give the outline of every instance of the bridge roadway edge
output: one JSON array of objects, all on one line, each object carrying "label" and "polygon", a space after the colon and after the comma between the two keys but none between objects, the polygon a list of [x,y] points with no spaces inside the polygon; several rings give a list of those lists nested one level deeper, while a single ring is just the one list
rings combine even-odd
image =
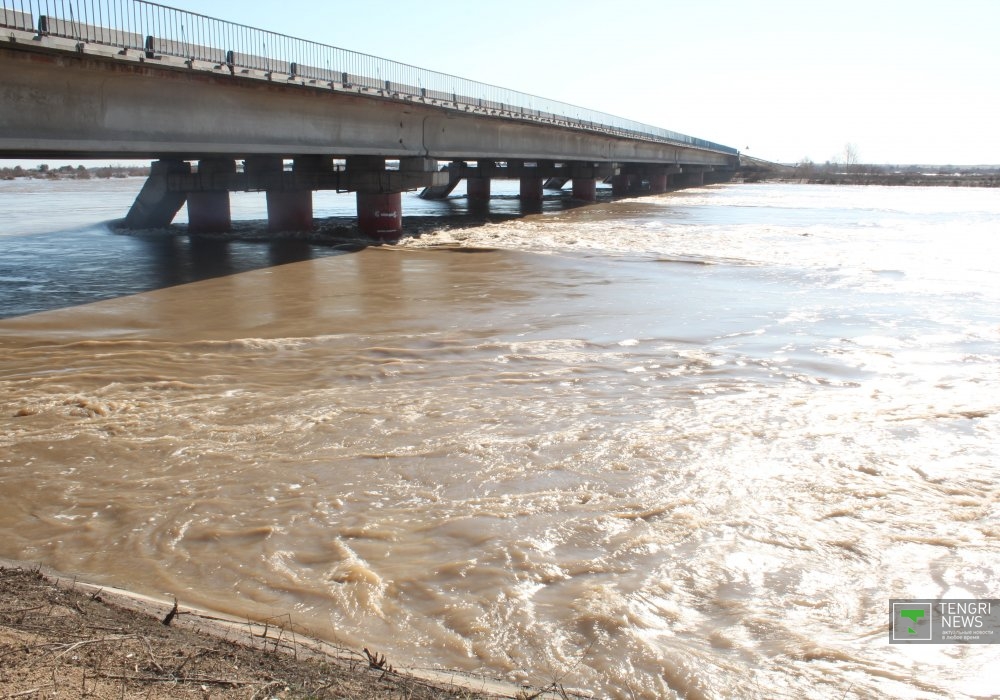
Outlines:
[{"label": "bridge roadway edge", "polygon": [[691,166],[729,170],[735,163],[736,156],[687,146],[620,137],[561,126],[468,112],[415,101],[308,84],[304,81],[250,77],[189,66],[180,61],[150,60],[135,52],[123,55],[90,45],[72,45],[45,38],[0,44],[0,157],[84,159],[131,158],[190,160],[278,155],[288,158],[310,155],[448,160],[540,160],[612,164]]}]

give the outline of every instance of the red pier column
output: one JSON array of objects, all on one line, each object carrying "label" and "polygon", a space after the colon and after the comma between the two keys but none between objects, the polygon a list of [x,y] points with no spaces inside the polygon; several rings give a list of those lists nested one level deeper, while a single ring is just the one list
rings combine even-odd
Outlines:
[{"label": "red pier column", "polygon": [[700,187],[704,185],[704,172],[700,171],[689,171],[683,173],[683,185],[686,187]]},{"label": "red pier column", "polygon": [[596,196],[597,182],[596,178],[574,178],[572,182],[572,195],[574,199],[590,202],[595,202],[597,198]]},{"label": "red pier column", "polygon": [[248,157],[245,164],[246,171],[262,184],[261,190],[265,188],[268,217],[268,231],[273,232],[296,230],[311,230],[313,226],[312,213],[312,191],[306,190],[284,189],[287,185],[282,156],[263,155]]},{"label": "red pier column", "polygon": [[467,194],[468,199],[477,203],[484,203],[489,201],[491,194],[491,182],[490,178],[471,177],[466,180]]},{"label": "red pier column", "polygon": [[358,225],[361,232],[372,238],[387,240],[397,239],[402,234],[402,218],[401,193],[373,193],[357,192]]},{"label": "red pier column", "polygon": [[668,175],[665,173],[656,173],[651,175],[649,179],[650,185],[650,192],[656,194],[665,193],[668,188]]},{"label": "red pier column", "polygon": [[623,173],[612,176],[612,192],[614,196],[624,196],[628,194],[630,190],[631,176]]},{"label": "red pier column", "polygon": [[188,229],[190,233],[220,233],[232,231],[230,196],[228,189],[213,189],[217,186],[222,186],[226,183],[214,182],[215,176],[225,176],[236,172],[235,160],[218,158],[220,159],[202,159],[197,166],[202,186],[207,190],[187,193],[187,201],[189,225]]},{"label": "red pier column", "polygon": [[271,190],[266,192],[266,196],[268,216],[268,228],[270,232],[289,231],[310,231],[313,227],[313,199],[311,190]]},{"label": "red pier column", "polygon": [[520,179],[519,197],[522,201],[539,202],[543,201],[543,190],[544,178],[533,175],[523,175]]}]

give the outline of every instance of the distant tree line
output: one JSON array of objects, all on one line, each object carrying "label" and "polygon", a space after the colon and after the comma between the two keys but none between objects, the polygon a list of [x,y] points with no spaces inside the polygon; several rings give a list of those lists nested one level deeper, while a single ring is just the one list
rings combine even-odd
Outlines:
[{"label": "distant tree line", "polygon": [[67,179],[104,179],[149,176],[149,166],[128,166],[117,164],[86,168],[83,164],[75,167],[67,165],[52,169],[48,164],[42,164],[34,168],[25,168],[21,166],[7,167],[0,169],[0,180],[12,180],[20,178],[58,180]]},{"label": "distant tree line", "polygon": [[796,164],[779,164],[743,156],[738,176],[745,182],[772,181],[776,180],[820,184],[891,185],[919,185],[1000,187],[1000,165],[979,166],[929,165],[889,165],[865,164],[860,160],[857,145],[848,142],[840,153],[820,165],[805,157]]},{"label": "distant tree line", "polygon": [[815,163],[806,158],[776,177],[818,184],[930,185],[992,187],[1000,187],[1000,166],[945,166],[911,165],[903,166],[837,162]]}]

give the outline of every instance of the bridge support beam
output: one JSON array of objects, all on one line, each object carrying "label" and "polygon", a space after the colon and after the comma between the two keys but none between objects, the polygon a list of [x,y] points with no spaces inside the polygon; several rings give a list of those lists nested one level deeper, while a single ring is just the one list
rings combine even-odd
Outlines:
[{"label": "bridge support beam", "polygon": [[312,190],[290,190],[288,191],[270,191],[266,193],[268,217],[268,228],[270,232],[291,231],[309,231],[313,229]]},{"label": "bridge support beam", "polygon": [[537,203],[543,201],[543,188],[544,178],[536,175],[523,175],[520,177],[519,196],[522,201],[525,201]]},{"label": "bridge support beam", "polygon": [[487,177],[471,177],[466,179],[467,196],[470,203],[483,204],[489,201],[491,194],[491,180]]},{"label": "bridge support beam", "polygon": [[[393,240],[398,238],[402,232],[401,179],[404,174],[419,172],[425,169],[436,170],[436,162],[423,158],[401,159],[399,173],[391,173],[385,169],[385,158],[380,156],[351,156],[346,159],[348,188],[355,191],[359,231],[368,237],[381,240]],[[393,175],[396,175],[397,185],[393,187]]]},{"label": "bridge support beam", "polygon": [[661,194],[667,192],[669,177],[666,172],[657,172],[650,175],[649,179],[650,187],[650,192],[654,194]]},{"label": "bridge support beam", "polygon": [[161,160],[151,163],[151,173],[125,218],[124,224],[128,228],[138,229],[163,228],[170,225],[176,215],[187,199],[186,193],[169,191],[168,180],[170,175],[191,173],[190,163],[178,160]]},{"label": "bridge support beam", "polygon": [[418,196],[422,199],[436,200],[445,199],[451,194],[463,177],[462,173],[465,163],[460,161],[456,161],[451,163],[445,168],[448,174],[448,180],[447,184],[437,185],[425,187]]},{"label": "bridge support beam", "polygon": [[619,173],[611,177],[612,193],[615,196],[624,196],[628,194],[632,191],[634,176],[628,173]]},{"label": "bridge support beam", "polygon": [[363,192],[359,191],[356,195],[359,231],[372,238],[393,240],[399,237],[402,231],[402,217],[401,192],[385,193]]},{"label": "bridge support beam", "polygon": [[[276,188],[265,189],[268,219],[268,231],[274,232],[312,229],[312,190],[287,190]],[[278,184],[282,183],[284,166],[282,157],[270,155],[249,157],[245,162],[245,167],[248,174],[270,180]]]},{"label": "bridge support beam", "polygon": [[692,171],[685,168],[685,170],[679,177],[681,187],[699,187],[704,185],[704,172],[700,170]]},{"label": "bridge support beam", "polygon": [[589,202],[596,202],[597,178],[574,178],[572,181],[572,195],[574,199]]},{"label": "bridge support beam", "polygon": [[[187,201],[189,225],[188,229],[190,233],[221,233],[231,231],[232,225],[229,190],[211,190],[209,191],[192,191],[187,193]],[[237,171],[234,159],[202,159],[198,165],[198,173],[202,181],[211,181],[213,175],[229,175]]]}]

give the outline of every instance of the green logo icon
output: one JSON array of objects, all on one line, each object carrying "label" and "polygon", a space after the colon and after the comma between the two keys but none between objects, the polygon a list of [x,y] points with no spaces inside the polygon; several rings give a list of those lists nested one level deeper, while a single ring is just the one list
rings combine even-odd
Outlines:
[{"label": "green logo icon", "polygon": [[920,600],[910,600],[906,601],[892,601],[892,624],[891,641],[918,641],[925,642],[932,641],[933,615],[933,609],[930,601]]},{"label": "green logo icon", "polygon": [[[926,615],[924,609],[903,609],[899,611],[900,617],[909,618],[915,624]],[[911,627],[907,626],[907,630],[910,635],[916,635],[916,631]]]}]

